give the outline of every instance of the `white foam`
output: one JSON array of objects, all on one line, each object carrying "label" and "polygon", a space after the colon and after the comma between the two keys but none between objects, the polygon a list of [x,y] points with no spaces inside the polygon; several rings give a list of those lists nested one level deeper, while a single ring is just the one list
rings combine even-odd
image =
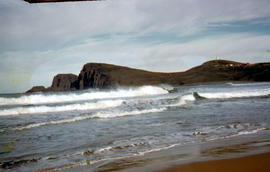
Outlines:
[{"label": "white foam", "polygon": [[268,82],[258,82],[256,83],[227,83],[228,85],[235,86],[252,86],[257,85],[255,86],[260,85],[267,85],[270,83]]},{"label": "white foam", "polygon": [[120,106],[123,102],[123,100],[106,100],[104,101],[100,101],[93,103],[88,103],[76,104],[57,106],[45,106],[25,107],[20,107],[8,109],[0,110],[0,116],[18,115],[23,114],[43,113],[52,112],[70,111],[79,110],[86,110],[99,109],[103,109],[107,108]]},{"label": "white foam", "polygon": [[55,125],[59,124],[68,123],[75,122],[88,119],[91,119],[91,116],[84,116],[82,117],[77,117],[70,119],[56,121],[52,121],[39,123],[27,125],[26,126],[13,128],[12,130],[23,130],[33,128],[39,127],[47,125]]},{"label": "white foam", "polygon": [[187,102],[195,101],[195,99],[193,95],[192,94],[188,94],[188,95],[181,96],[178,101],[177,103],[169,105],[167,105],[171,107],[178,106],[182,106],[186,104],[187,104]]},{"label": "white foam", "polygon": [[81,93],[77,92],[77,93],[58,94],[47,95],[43,94],[30,95],[26,95],[16,98],[6,98],[0,97],[0,105],[22,105],[35,104],[39,104],[56,103],[69,102],[98,99],[113,98],[135,97],[142,96],[144,96],[166,94],[168,93],[168,91],[160,87],[154,86],[144,86],[140,87],[123,89],[120,89],[108,91],[97,91],[89,90],[89,92]]},{"label": "white foam", "polygon": [[241,131],[237,134],[236,135],[236,136],[245,135],[258,133],[260,131],[268,129],[266,128],[258,128],[253,130],[247,131]]},{"label": "white foam", "polygon": [[126,116],[142,114],[150,113],[161,112],[167,109],[165,108],[161,108],[159,109],[153,109],[137,111],[126,112],[118,113],[101,113],[99,112],[93,115],[84,116],[72,118],[73,119],[68,119],[56,121],[43,122],[41,123],[32,124],[20,127],[13,128],[12,130],[22,130],[39,127],[47,125],[55,125],[59,124],[75,122],[89,119],[96,118],[110,118]]},{"label": "white foam", "polygon": [[199,93],[200,96],[210,99],[220,99],[237,98],[254,97],[266,96],[270,95],[270,89],[263,89],[261,90],[250,90],[246,91],[230,92],[225,92],[209,93]]},{"label": "white foam", "polygon": [[251,127],[261,126],[261,124],[257,123],[252,124],[248,123],[240,123],[242,124],[238,123],[231,123],[233,124],[228,124],[220,126],[216,128],[217,130],[224,129],[243,129]]},{"label": "white foam", "polygon": [[107,147],[101,148],[97,150],[94,151],[94,153],[100,153],[108,151],[113,149],[113,147],[109,146]]},{"label": "white foam", "polygon": [[112,113],[104,112],[106,113],[100,112],[99,112],[92,116],[92,118],[110,118],[121,117],[126,116],[137,115],[141,114],[154,113],[161,112],[166,110],[166,108],[160,108],[158,109],[153,109],[141,110],[137,110],[128,112]]},{"label": "white foam", "polygon": [[149,143],[145,142],[139,142],[137,143],[124,144],[120,145],[110,146],[102,148],[99,149],[94,151],[94,153],[101,153],[109,151],[121,149],[133,147],[141,146]]},{"label": "white foam", "polygon": [[[270,89],[262,89],[260,90],[251,90],[247,91],[229,92],[225,92],[207,93],[197,93],[201,96],[208,99],[222,99],[239,98],[256,97],[266,96],[270,95]],[[189,94],[180,97],[178,102],[174,104],[168,105],[169,106],[182,106],[188,103],[189,102],[194,101],[196,100],[193,95],[194,94]]]},{"label": "white foam", "polygon": [[216,136],[213,138],[207,138],[204,140],[208,141],[211,141],[221,139],[231,138],[243,135],[255,134],[259,132],[264,130],[268,130],[270,128],[258,128],[256,129],[244,131],[241,131],[236,133],[225,136]]}]

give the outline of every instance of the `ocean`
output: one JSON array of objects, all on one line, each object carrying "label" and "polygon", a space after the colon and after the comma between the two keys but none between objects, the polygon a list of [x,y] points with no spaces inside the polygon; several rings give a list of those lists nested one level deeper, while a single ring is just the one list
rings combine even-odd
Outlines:
[{"label": "ocean", "polygon": [[[144,165],[154,162],[182,159],[192,159],[195,151],[187,147],[191,145],[202,144],[206,145],[217,141],[222,143],[229,139],[239,138],[244,139],[248,137],[258,145],[269,145],[270,115],[270,82],[260,83],[233,83],[206,85],[173,87],[168,85],[132,87],[124,87],[108,90],[91,89],[82,91],[23,94],[0,94],[0,170],[19,171],[53,171],[57,170],[84,171],[116,171]],[[178,154],[168,151],[182,146],[182,154]],[[163,151],[168,153],[157,154]],[[202,157],[202,151],[200,151],[200,157]]]}]

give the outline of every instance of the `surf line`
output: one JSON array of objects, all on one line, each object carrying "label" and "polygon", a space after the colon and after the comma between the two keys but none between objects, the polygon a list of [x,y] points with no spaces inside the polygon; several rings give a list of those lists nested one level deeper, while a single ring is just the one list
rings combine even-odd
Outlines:
[{"label": "surf line", "polygon": [[128,112],[112,113],[103,113],[99,112],[95,114],[87,116],[75,117],[76,118],[62,120],[56,121],[52,121],[39,123],[31,124],[25,126],[13,128],[10,130],[16,131],[28,129],[35,128],[47,125],[55,125],[67,123],[76,122],[89,119],[96,119],[111,118],[122,117],[135,115],[146,114],[158,113],[166,110],[168,108],[162,107],[164,108],[159,108],[140,110],[142,111],[136,110]]}]

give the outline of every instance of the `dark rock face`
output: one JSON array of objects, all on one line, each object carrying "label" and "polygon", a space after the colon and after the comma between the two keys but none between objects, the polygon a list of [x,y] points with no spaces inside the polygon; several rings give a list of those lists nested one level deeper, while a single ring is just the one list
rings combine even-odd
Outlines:
[{"label": "dark rock face", "polygon": [[36,86],[32,87],[29,91],[28,89],[27,93],[37,92],[41,92],[46,90],[47,89],[43,86]]},{"label": "dark rock face", "polygon": [[78,83],[78,87],[81,91],[81,89],[94,88],[106,88],[110,86],[110,80],[106,72],[101,64],[90,63],[85,65],[84,66],[79,75],[77,83]]},{"label": "dark rock face", "polygon": [[59,74],[54,77],[51,87],[46,88],[43,86],[36,86],[31,89],[27,91],[27,93],[36,92],[57,91],[69,91],[76,90],[79,88],[75,86],[79,85],[77,83],[77,75],[71,74]]},{"label": "dark rock face", "polygon": [[207,84],[212,83],[217,83],[232,82],[236,81],[245,82],[270,81],[270,63],[260,63],[254,64],[244,63],[222,60],[213,60],[191,69],[184,72],[164,73],[153,72],[108,64],[98,63],[89,63],[84,65],[79,75],[79,76],[72,74],[59,74],[55,76],[51,87],[45,88],[42,86],[34,87],[26,92],[47,91],[64,91],[81,90],[91,88],[110,88],[120,86],[135,86],[150,85],[167,84],[175,86],[182,85]]},{"label": "dark rock face", "polygon": [[59,74],[55,76],[52,83],[51,87],[48,88],[48,90],[57,91],[61,91],[74,90],[78,89],[76,87],[77,75],[71,74]]}]

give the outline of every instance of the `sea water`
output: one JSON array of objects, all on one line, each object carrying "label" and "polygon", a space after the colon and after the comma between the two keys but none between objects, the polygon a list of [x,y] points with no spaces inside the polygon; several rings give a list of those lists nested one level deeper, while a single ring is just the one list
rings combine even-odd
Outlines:
[{"label": "sea water", "polygon": [[134,87],[124,87],[108,90],[91,89],[82,91],[23,94],[10,94],[0,95],[0,167],[12,171],[58,170],[84,166],[93,166],[98,163],[103,163],[127,157],[144,156],[149,153],[171,148],[176,145],[205,142],[239,136],[259,133],[270,128],[270,83],[265,83],[251,83],[235,84],[231,83],[212,85],[186,86],[172,87],[167,85]]}]

